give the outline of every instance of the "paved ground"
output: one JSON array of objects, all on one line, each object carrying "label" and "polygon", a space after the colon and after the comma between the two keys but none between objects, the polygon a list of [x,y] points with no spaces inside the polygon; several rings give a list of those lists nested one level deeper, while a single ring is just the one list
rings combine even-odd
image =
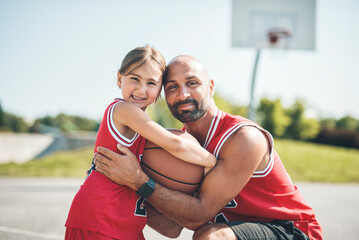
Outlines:
[{"label": "paved ground", "polygon": [[[17,179],[0,178],[0,239],[13,240],[24,240],[63,239],[64,231],[63,225],[65,221],[70,204],[74,195],[82,181],[81,179],[45,179],[41,178],[29,179]],[[326,240],[335,240],[344,239],[349,240],[359,239],[356,235],[356,231],[359,227],[359,221],[357,217],[359,210],[359,185],[351,184],[328,184],[306,183],[296,183],[303,195],[314,209],[319,220],[324,230],[324,235]],[[163,240],[168,239],[147,228],[145,228],[145,237],[150,240]],[[180,240],[191,239],[192,232],[185,229],[179,238]]]}]

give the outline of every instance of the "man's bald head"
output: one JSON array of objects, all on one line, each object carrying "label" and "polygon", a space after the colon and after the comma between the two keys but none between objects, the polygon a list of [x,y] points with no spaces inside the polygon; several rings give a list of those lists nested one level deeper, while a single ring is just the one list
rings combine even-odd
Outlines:
[{"label": "man's bald head", "polygon": [[[201,80],[206,84],[208,83],[209,79],[209,75],[204,65],[196,58],[192,56],[188,55],[179,55],[171,60],[167,66],[167,73],[171,72],[171,70],[180,67],[187,70],[189,74],[190,73],[196,73]],[[166,74],[164,81],[165,82],[170,74]]]}]

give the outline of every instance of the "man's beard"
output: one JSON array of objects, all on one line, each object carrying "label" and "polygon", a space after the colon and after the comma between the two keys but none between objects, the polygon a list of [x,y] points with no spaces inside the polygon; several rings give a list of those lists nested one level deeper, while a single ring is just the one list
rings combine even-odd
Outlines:
[{"label": "man's beard", "polygon": [[[205,105],[204,101],[199,102],[194,99],[185,99],[187,100],[177,102],[172,105],[167,104],[173,116],[177,119],[183,123],[191,122],[195,121],[200,118],[207,112],[207,108]],[[187,104],[187,103],[191,103],[195,106],[193,110],[180,110],[179,112],[178,108],[180,105]]]}]

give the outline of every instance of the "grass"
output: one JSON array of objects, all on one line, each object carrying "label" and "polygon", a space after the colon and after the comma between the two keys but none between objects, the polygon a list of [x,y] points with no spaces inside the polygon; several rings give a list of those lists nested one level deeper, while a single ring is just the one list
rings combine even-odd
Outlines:
[{"label": "grass", "polygon": [[359,150],[310,143],[288,140],[281,140],[277,139],[275,142],[275,147],[282,160],[282,161],[293,181],[321,182],[344,183],[359,183]]},{"label": "grass", "polygon": [[31,161],[24,163],[20,164],[11,162],[13,163],[0,164],[0,176],[17,177],[86,177],[86,171],[90,168],[92,160],[93,152],[93,147],[89,147],[70,151],[60,152],[55,153],[42,158],[35,159]]},{"label": "grass", "polygon": [[[359,183],[359,150],[323,145],[287,140],[275,139],[275,148],[279,154],[287,170],[293,181],[321,182],[344,183]],[[92,160],[93,147],[64,152],[59,152],[40,159],[21,164],[12,163],[0,164],[0,177],[81,177],[85,177],[86,172],[89,168]]]}]

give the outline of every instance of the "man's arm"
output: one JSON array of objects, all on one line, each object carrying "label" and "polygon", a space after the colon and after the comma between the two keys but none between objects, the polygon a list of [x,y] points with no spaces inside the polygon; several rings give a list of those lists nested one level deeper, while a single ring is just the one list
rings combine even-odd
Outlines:
[{"label": "man's arm", "polygon": [[167,237],[172,238],[177,238],[180,234],[183,228],[183,227],[178,224],[165,216],[159,212],[153,207],[148,203],[146,203],[147,215],[147,225],[161,234]]},{"label": "man's arm", "polygon": [[[265,156],[268,155],[268,146],[266,138],[259,130],[253,127],[243,127],[231,136],[226,142],[222,148],[217,165],[206,175],[200,188],[200,193],[198,199],[180,192],[168,189],[156,183],[155,192],[147,199],[155,208],[168,217],[185,227],[194,230],[206,223],[237,195],[246,184],[253,173],[263,161],[267,161]],[[98,171],[104,174],[117,183],[127,185],[137,191],[149,178],[141,169],[134,155],[127,148],[121,147],[119,149],[124,155],[117,154],[107,149],[99,148],[99,153],[106,155],[95,154],[95,163]]]}]

